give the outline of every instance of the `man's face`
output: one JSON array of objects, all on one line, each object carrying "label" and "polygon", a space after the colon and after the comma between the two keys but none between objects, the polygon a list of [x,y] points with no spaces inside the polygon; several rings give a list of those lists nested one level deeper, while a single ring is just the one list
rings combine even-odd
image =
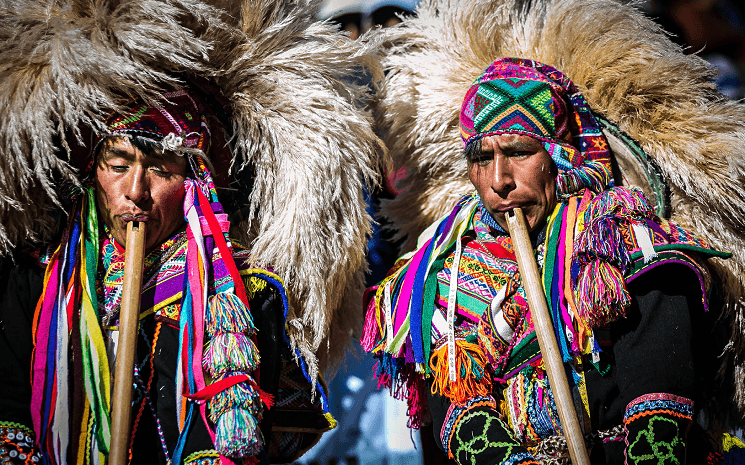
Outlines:
[{"label": "man's face", "polygon": [[132,145],[127,137],[106,139],[99,154],[95,177],[98,209],[105,223],[118,243],[125,247],[127,223],[131,221],[140,221],[146,223],[146,250],[151,251],[174,234],[184,224],[183,211],[183,203],[185,195],[186,160],[181,156],[156,153],[146,154]]},{"label": "man's face", "polygon": [[486,209],[504,230],[508,231],[505,213],[517,206],[523,209],[531,233],[541,229],[546,219],[556,206],[556,196],[555,189],[557,169],[541,141],[526,135],[502,134],[482,138],[482,151],[467,162],[469,178],[475,187]]}]

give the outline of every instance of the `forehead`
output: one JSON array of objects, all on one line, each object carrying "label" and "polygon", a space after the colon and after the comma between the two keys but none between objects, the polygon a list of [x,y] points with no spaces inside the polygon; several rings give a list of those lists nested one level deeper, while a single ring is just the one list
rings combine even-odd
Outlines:
[{"label": "forehead", "polygon": [[137,146],[127,137],[112,137],[105,140],[100,150],[99,157],[102,161],[114,158],[123,158],[129,160],[140,160],[144,162],[174,163],[179,165],[187,163],[184,157],[171,152],[161,150],[159,147],[141,147]]},{"label": "forehead", "polygon": [[523,134],[508,133],[504,134],[492,135],[482,138],[482,151],[493,151],[497,149],[506,150],[539,149],[543,147],[543,142],[533,137]]}]

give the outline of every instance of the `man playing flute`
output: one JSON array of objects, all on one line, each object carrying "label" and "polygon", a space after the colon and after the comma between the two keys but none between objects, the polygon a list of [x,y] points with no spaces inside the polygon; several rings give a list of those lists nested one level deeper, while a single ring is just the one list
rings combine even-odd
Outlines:
[{"label": "man playing flute", "polygon": [[[399,187],[404,193],[383,211],[404,232],[420,234],[414,250],[402,256],[379,285],[368,290],[368,311],[361,345],[378,358],[377,375],[380,383],[408,402],[411,427],[422,427],[422,443],[434,443],[458,464],[513,464],[568,463],[567,446],[525,290],[524,275],[517,262],[506,215],[519,207],[525,214],[556,339],[572,395],[570,408],[575,411],[593,464],[717,463],[743,456],[729,435],[709,442],[694,416],[710,400],[701,388],[714,377],[712,368],[728,337],[710,330],[720,308],[712,294],[711,257],[728,257],[705,240],[662,215],[639,187],[617,186],[623,178],[614,172],[610,138],[618,149],[618,126],[595,115],[613,115],[641,134],[642,123],[633,118],[644,110],[660,118],[671,113],[654,108],[654,103],[683,106],[654,97],[655,80],[639,95],[619,68],[641,68],[647,51],[665,50],[650,57],[680,58],[633,7],[612,2],[591,1],[530,3],[495,1],[491,2],[428,2],[418,10],[419,15],[390,32],[385,94],[379,111],[396,164],[409,172]],[[428,228],[421,222],[447,198],[462,194]],[[592,92],[594,107],[571,78],[578,75]],[[631,102],[646,102],[648,107],[623,108]],[[562,26],[583,17],[583,27]],[[701,88],[698,98],[718,99]],[[555,66],[535,60],[538,56],[550,60]]]},{"label": "man playing flute", "polygon": [[124,446],[129,463],[193,464],[293,462],[334,425],[320,373],[333,366],[350,343],[352,331],[361,324],[365,242],[372,220],[365,211],[364,190],[374,187],[378,140],[366,115],[356,107],[365,90],[343,81],[366,64],[374,75],[379,72],[369,46],[349,40],[330,25],[314,21],[314,4],[268,1],[216,6],[211,2],[130,1],[30,2],[3,5],[1,120],[3,172],[2,237],[4,259],[0,273],[0,463],[107,463],[112,446],[111,378],[120,350],[119,327],[128,223],[145,225],[146,241],[133,383],[132,424]]}]

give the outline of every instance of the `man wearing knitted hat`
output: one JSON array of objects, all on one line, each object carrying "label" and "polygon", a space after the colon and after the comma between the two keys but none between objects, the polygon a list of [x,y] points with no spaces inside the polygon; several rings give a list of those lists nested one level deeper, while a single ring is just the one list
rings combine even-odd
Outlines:
[{"label": "man wearing knitted hat", "polygon": [[[3,298],[15,310],[7,313],[5,332],[17,327],[15,352],[19,357],[6,357],[2,370],[13,394],[0,396],[0,419],[19,425],[33,424],[41,450],[33,451],[29,439],[9,442],[11,464],[44,458],[63,465],[84,456],[93,461],[103,460],[111,448],[108,414],[112,400],[96,392],[107,392],[118,345],[119,310],[122,304],[127,223],[142,222],[146,228],[139,352],[135,376],[136,395],[129,449],[133,461],[149,461],[159,456],[164,463],[210,463],[266,454],[264,438],[270,438],[271,424],[262,420],[278,389],[279,366],[288,355],[282,333],[286,290],[273,272],[251,265],[247,249],[229,240],[227,215],[223,212],[208,165],[211,156],[220,157],[221,145],[213,144],[207,115],[193,90],[183,88],[162,94],[164,99],[151,102],[137,100],[109,118],[106,132],[94,145],[90,182],[70,200],[78,204],[59,241],[40,255],[46,275],[20,267],[10,270]],[[34,340],[25,337],[24,324],[34,307],[21,305],[36,294],[12,285],[26,281],[41,293],[34,319]],[[54,318],[56,308],[83,308],[81,317],[72,319],[71,333]],[[103,328],[91,323],[87,310],[98,308]],[[24,362],[31,353],[31,391],[26,390],[28,369]],[[57,294],[58,287],[74,290],[72,297]],[[204,270],[204,279],[193,279],[193,270]],[[182,314],[188,308],[196,308],[188,322]],[[280,456],[290,456],[297,452],[277,449]],[[317,420],[326,421],[318,404]],[[261,360],[261,384],[256,378]],[[79,354],[68,361],[69,350]],[[111,363],[94,362],[108,357]],[[78,291],[82,286],[93,293]]]},{"label": "man wearing knitted hat", "polygon": [[469,178],[476,191],[463,197],[449,215],[420,235],[417,249],[401,258],[380,285],[370,289],[363,347],[379,356],[378,376],[382,383],[407,398],[412,425],[420,426],[429,413],[436,443],[459,464],[534,464],[568,455],[554,397],[545,368],[505,216],[510,210],[520,207],[525,214],[559,348],[574,397],[574,406],[594,464],[675,463],[704,460],[706,453],[691,431],[694,400],[701,394],[695,381],[702,371],[692,336],[706,314],[711,278],[701,257],[726,255],[711,249],[706,242],[671,222],[655,216],[649,202],[638,188],[613,187],[608,143],[585,100],[570,80],[555,68],[531,60],[508,58],[495,60],[468,89],[460,112],[460,127]]}]

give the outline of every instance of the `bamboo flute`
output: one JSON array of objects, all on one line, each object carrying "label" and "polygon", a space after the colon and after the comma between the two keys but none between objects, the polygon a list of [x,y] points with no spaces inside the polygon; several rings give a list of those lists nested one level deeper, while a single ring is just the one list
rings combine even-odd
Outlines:
[{"label": "bamboo flute", "polygon": [[568,446],[573,465],[590,465],[589,457],[575,409],[574,404],[560,353],[540,276],[530,240],[525,217],[520,207],[505,214],[522,279],[522,283],[526,292],[531,313],[545,367],[556,403],[562,427]]},{"label": "bamboo flute", "polygon": [[127,225],[124,277],[119,322],[119,337],[117,346],[111,412],[111,447],[108,461],[109,465],[126,465],[128,461],[128,444],[130,436],[134,372],[141,297],[142,279],[145,249],[146,226],[143,222],[130,221]]}]

